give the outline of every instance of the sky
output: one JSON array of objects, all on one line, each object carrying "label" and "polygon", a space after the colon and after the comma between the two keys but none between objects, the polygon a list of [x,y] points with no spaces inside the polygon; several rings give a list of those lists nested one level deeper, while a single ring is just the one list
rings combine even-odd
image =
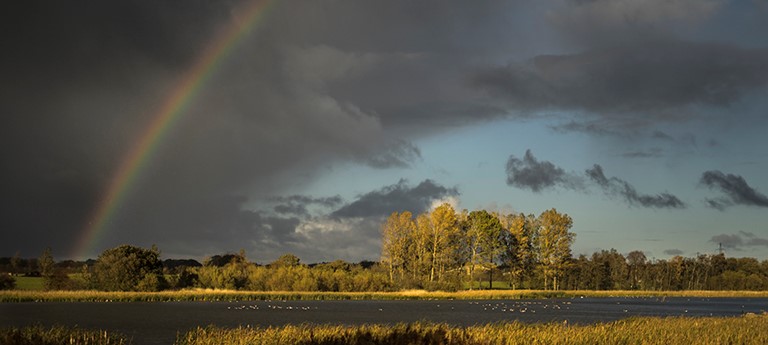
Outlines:
[{"label": "sky", "polygon": [[423,212],[445,201],[459,209],[538,214],[552,207],[573,217],[574,256],[614,248],[624,254],[637,249],[654,259],[717,253],[721,245],[727,256],[768,258],[768,2],[764,0],[649,0],[455,1],[435,0],[107,1],[20,1],[4,4],[0,16],[0,148],[4,162],[0,175],[0,256],[37,257],[49,246],[57,260],[95,258],[101,251],[122,244],[159,247],[164,258],[196,258],[244,250],[250,260],[266,264],[289,252],[306,262],[379,260],[381,223],[393,211]]}]

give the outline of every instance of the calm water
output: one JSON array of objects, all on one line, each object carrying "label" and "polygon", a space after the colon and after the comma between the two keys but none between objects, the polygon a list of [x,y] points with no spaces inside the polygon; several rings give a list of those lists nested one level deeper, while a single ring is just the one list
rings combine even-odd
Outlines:
[{"label": "calm water", "polygon": [[532,300],[426,301],[278,301],[210,302],[61,303],[55,302],[33,303],[0,303],[0,326],[18,326],[35,324],[76,326],[86,328],[117,330],[131,337],[134,344],[172,344],[177,334],[199,326],[214,325],[232,328],[241,325],[260,326],[308,323],[350,324],[410,322],[424,320],[461,325],[470,325],[509,320],[528,322],[568,321],[572,323],[589,323],[614,320],[634,316],[734,316],[749,312],[760,313],[768,310],[768,298],[571,298],[565,299]]}]

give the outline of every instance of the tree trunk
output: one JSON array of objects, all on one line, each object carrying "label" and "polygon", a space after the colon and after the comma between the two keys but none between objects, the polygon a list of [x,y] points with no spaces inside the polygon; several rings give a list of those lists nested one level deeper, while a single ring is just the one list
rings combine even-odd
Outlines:
[{"label": "tree trunk", "polygon": [[491,265],[489,273],[489,289],[492,289],[493,277],[493,268]]}]

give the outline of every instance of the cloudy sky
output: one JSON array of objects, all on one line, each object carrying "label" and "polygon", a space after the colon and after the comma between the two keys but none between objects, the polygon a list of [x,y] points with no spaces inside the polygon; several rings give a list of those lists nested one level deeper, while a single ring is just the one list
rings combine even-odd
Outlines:
[{"label": "cloudy sky", "polygon": [[[247,0],[200,1],[22,1],[4,5],[0,15],[0,136],[3,164],[0,174],[0,256],[36,257],[49,245],[57,259],[93,257],[116,244],[157,245],[165,258],[198,258],[244,249],[250,259],[264,264],[289,251],[309,262],[343,259],[353,261],[379,258],[379,225],[391,211],[422,212],[445,200],[462,208],[538,214],[551,207],[574,217],[575,254],[613,248],[624,253],[637,249],[656,259],[716,252],[721,242],[727,255],[768,259],[768,2],[762,0],[646,0],[460,1],[274,0],[266,4],[253,27],[246,25]],[[220,33],[231,29],[245,31],[154,147],[85,253],[76,248],[121,165],[166,102]]]}]

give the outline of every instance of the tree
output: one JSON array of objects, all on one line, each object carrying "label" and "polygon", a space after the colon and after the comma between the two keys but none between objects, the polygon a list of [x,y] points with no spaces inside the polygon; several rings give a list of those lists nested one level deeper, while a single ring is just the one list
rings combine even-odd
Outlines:
[{"label": "tree", "polygon": [[474,282],[473,281],[475,266],[479,266],[487,268],[491,270],[490,281],[490,286],[492,289],[492,270],[495,264],[496,257],[500,254],[501,248],[501,236],[502,226],[497,216],[489,213],[483,209],[477,211],[472,211],[467,218],[466,241],[469,254],[469,271],[470,283]]},{"label": "tree", "polygon": [[419,282],[423,283],[428,280],[428,274],[431,261],[431,246],[433,233],[431,220],[429,214],[423,213],[416,217],[416,227],[409,252],[409,258],[410,264],[408,265],[414,282]]},{"label": "tree", "polygon": [[51,253],[51,248],[47,247],[44,251],[39,259],[39,265],[41,276],[44,278],[52,276],[54,272],[55,266],[55,262]]},{"label": "tree", "polygon": [[548,288],[548,279],[552,277],[552,288],[558,290],[558,277],[565,271],[568,261],[571,256],[571,251],[570,247],[576,234],[569,232],[573,222],[571,217],[566,214],[559,214],[555,208],[542,212],[539,218],[539,227],[535,242],[538,250],[539,258],[539,262],[544,278],[544,283],[545,289]]},{"label": "tree", "polygon": [[55,266],[55,261],[51,253],[51,248],[49,247],[44,250],[44,252],[38,260],[38,264],[43,281],[44,290],[64,290],[72,287],[72,283],[69,277],[62,269]]},{"label": "tree", "polygon": [[502,255],[502,259],[508,268],[513,288],[516,287],[515,281],[522,283],[524,277],[533,270],[536,254],[533,241],[536,237],[537,225],[538,221],[534,215],[527,216],[521,213],[519,214],[512,214],[505,217],[506,224],[504,227],[508,230],[502,238],[504,239]]},{"label": "tree", "polygon": [[397,273],[398,281],[402,281],[405,268],[405,264],[409,258],[409,249],[416,227],[410,212],[406,211],[401,213],[395,212],[392,213],[382,227],[382,249],[381,262],[388,268],[390,284],[395,282],[395,273]]},{"label": "tree", "polygon": [[11,259],[10,261],[11,269],[11,273],[15,274],[19,274],[21,272],[21,268],[23,260],[21,259],[20,255],[21,254],[17,251]]},{"label": "tree", "polygon": [[432,282],[437,278],[438,282],[442,278],[446,265],[451,258],[449,254],[451,250],[451,242],[458,232],[457,215],[452,206],[448,203],[444,203],[433,210],[430,214],[430,220],[432,233],[431,240],[431,254],[432,262],[430,268],[430,276],[429,281]]},{"label": "tree", "polygon": [[114,291],[159,290],[165,286],[165,281],[162,275],[162,264],[159,258],[159,250],[154,246],[150,249],[145,249],[129,245],[123,245],[105,250],[98,258],[94,268],[94,278],[96,287],[103,290]]},{"label": "tree", "polygon": [[14,289],[16,286],[16,282],[12,274],[0,273],[0,290],[7,290]]},{"label": "tree", "polygon": [[300,265],[300,258],[293,254],[287,253],[281,256],[276,260],[270,264],[270,266],[279,267],[294,267]]},{"label": "tree", "polygon": [[626,257],[629,271],[630,285],[630,289],[639,289],[646,269],[646,265],[647,259],[645,255],[642,251],[635,250],[628,253]]}]

